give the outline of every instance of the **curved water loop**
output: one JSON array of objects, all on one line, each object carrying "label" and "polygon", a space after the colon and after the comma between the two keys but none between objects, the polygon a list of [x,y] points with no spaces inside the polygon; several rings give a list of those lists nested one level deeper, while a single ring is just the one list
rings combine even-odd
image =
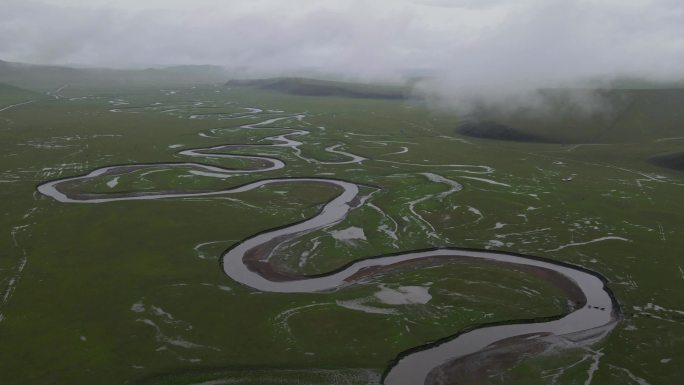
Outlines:
[{"label": "curved water loop", "polygon": [[[570,339],[582,332],[602,336],[614,327],[619,317],[619,309],[604,281],[598,274],[583,268],[532,256],[481,250],[446,248],[405,252],[358,260],[333,272],[310,277],[275,271],[265,258],[274,247],[283,241],[342,221],[359,201],[359,185],[350,181],[313,177],[264,179],[239,186],[216,191],[188,192],[173,191],[120,193],[83,193],[60,190],[60,185],[75,181],[84,181],[101,176],[116,176],[145,168],[195,168],[218,177],[239,173],[253,173],[271,171],[285,167],[285,163],[273,157],[242,155],[213,152],[258,146],[289,147],[302,159],[314,160],[302,157],[298,147],[303,143],[287,138],[309,134],[306,130],[283,128],[288,133],[267,138],[272,144],[242,145],[234,144],[183,150],[178,154],[193,157],[252,159],[258,163],[259,168],[248,170],[234,170],[198,163],[165,163],[121,165],[99,168],[85,175],[46,182],[37,187],[39,192],[60,202],[79,203],[95,203],[221,195],[241,193],[272,184],[315,183],[333,185],[340,192],[324,205],[318,214],[301,222],[257,234],[240,242],[225,252],[222,257],[222,269],[232,280],[261,291],[284,293],[305,293],[330,291],[354,284],[364,277],[374,274],[383,267],[423,260],[458,259],[493,261],[503,265],[515,265],[550,272],[559,276],[577,292],[576,308],[567,315],[551,320],[534,320],[487,326],[465,332],[435,343],[416,348],[399,356],[387,370],[383,382],[389,385],[423,384],[437,368],[458,359],[466,359],[474,354],[496,346],[499,342],[524,337],[524,343],[553,337]],[[349,156],[351,160],[337,163],[358,163],[367,159],[337,150],[337,145],[326,149],[339,155]],[[240,126],[245,129],[257,129],[291,117],[269,119],[260,123]],[[486,173],[492,170],[486,166],[452,165],[464,167],[464,172],[473,172],[473,168],[482,167]],[[300,121],[303,115],[296,115]]]}]

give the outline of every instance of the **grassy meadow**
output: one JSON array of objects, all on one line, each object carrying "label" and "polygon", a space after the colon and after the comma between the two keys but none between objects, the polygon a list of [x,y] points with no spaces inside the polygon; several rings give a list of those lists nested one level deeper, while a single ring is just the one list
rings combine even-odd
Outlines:
[{"label": "grassy meadow", "polygon": [[[224,275],[218,262],[222,251],[253,234],[315,215],[339,191],[319,184],[276,184],[243,194],[92,204],[59,203],[36,192],[38,183],[81,174],[108,165],[163,162],[198,162],[239,169],[257,167],[247,160],[188,158],[177,153],[184,149],[230,144],[270,144],[262,138],[280,134],[285,127],[307,130],[310,134],[297,137],[303,157],[325,162],[345,161],[348,157],[324,150],[331,147],[368,158],[360,164],[309,163],[288,148],[242,147],[230,153],[271,155],[287,163],[284,169],[220,179],[193,174],[191,168],[167,170],[153,166],[117,178],[104,177],[68,186],[75,191],[106,193],[167,190],[200,191],[224,189],[264,178],[317,176],[338,178],[361,184],[369,199],[339,224],[303,235],[280,246],[270,262],[287,271],[318,275],[365,256],[443,246],[500,250],[535,255],[584,266],[606,276],[625,316],[616,329],[596,346],[547,352],[524,360],[481,383],[582,384],[591,376],[600,384],[674,384],[682,377],[684,351],[684,171],[660,167],[649,161],[655,155],[683,151],[684,141],[681,113],[682,90],[619,92],[620,103],[608,126],[601,119],[529,124],[527,116],[508,116],[502,121],[555,139],[543,144],[478,138],[459,134],[460,117],[416,100],[304,96],[248,87],[227,87],[221,84],[116,88],[71,86],[49,94],[1,84],[0,107],[33,100],[0,113],[0,384],[376,384],[390,361],[403,351],[454,334],[465,327],[493,322],[560,315],[568,311],[567,300],[555,285],[523,271],[490,264],[458,261],[394,269],[335,292],[308,294],[263,293],[237,284]],[[391,305],[376,301],[379,289],[418,286],[429,288],[431,299],[427,304]],[[283,116],[293,116],[258,130],[239,129],[243,125]],[[427,172],[461,184],[464,189],[446,195],[449,185],[431,180]],[[363,236],[349,239],[334,236],[352,228],[363,229]]]}]

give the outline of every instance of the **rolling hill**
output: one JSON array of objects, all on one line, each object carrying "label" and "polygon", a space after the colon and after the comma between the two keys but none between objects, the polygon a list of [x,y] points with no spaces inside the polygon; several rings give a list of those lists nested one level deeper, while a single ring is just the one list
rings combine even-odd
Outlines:
[{"label": "rolling hill", "polygon": [[234,87],[249,87],[280,92],[293,95],[325,97],[331,96],[361,98],[384,99],[406,99],[408,94],[408,89],[402,86],[388,85],[365,84],[334,81],[303,78],[268,78],[266,79],[237,79],[228,81],[225,86]]},{"label": "rolling hill", "polygon": [[539,108],[519,108],[512,111],[488,107],[482,107],[474,111],[455,130],[462,135],[499,140],[562,143],[622,143],[671,137],[684,136],[684,88],[654,88],[650,89],[616,89],[589,91],[592,95],[592,102],[587,109],[568,96],[568,90],[543,90],[544,104]]},{"label": "rolling hill", "polygon": [[0,83],[0,108],[3,108],[5,106],[37,98],[43,96],[39,93],[31,91],[18,87],[3,83]]},{"label": "rolling hill", "polygon": [[180,85],[221,83],[230,75],[223,67],[206,65],[192,65],[142,69],[138,70],[133,69],[76,68],[61,66],[38,65],[0,61],[0,82],[34,90],[43,91],[53,90],[66,84],[85,88],[100,87],[148,86],[159,85]]}]

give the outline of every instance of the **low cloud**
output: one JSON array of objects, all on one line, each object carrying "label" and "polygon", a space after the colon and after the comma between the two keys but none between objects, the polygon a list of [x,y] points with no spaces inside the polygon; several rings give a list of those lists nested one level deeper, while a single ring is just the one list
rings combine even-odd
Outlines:
[{"label": "low cloud", "polygon": [[229,2],[211,0],[181,1],[5,0],[0,13],[0,59],[48,64],[74,64],[114,68],[193,64],[215,64],[261,76],[310,72],[323,73],[351,79],[389,81],[415,76],[429,76],[433,81],[422,85],[428,92],[463,104],[481,99],[515,101],[533,100],[535,91],[540,88],[596,86],[589,79],[623,75],[646,77],[661,80],[681,78],[684,59],[684,3],[678,0],[485,0],[392,0],[360,1],[327,0],[317,1],[233,0]]}]

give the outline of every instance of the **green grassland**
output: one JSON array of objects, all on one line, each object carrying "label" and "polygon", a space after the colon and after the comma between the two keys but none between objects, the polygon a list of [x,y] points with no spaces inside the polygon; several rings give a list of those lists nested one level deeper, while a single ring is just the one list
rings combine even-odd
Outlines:
[{"label": "green grassland", "polygon": [[[252,87],[226,87],[220,84],[176,87],[68,86],[57,97],[11,87],[0,87],[0,107],[29,99],[35,102],[0,112],[0,246],[3,251],[0,261],[0,384],[187,384],[204,382],[258,384],[363,384],[376,382],[388,363],[403,351],[455,333],[466,327],[492,322],[558,315],[568,311],[568,303],[559,288],[526,272],[491,264],[458,261],[392,270],[336,292],[309,294],[262,293],[232,282],[219,267],[220,252],[254,233],[311,217],[338,192],[332,187],[313,184],[274,185],[247,193],[224,196],[90,204],[63,204],[34,192],[37,184],[115,164],[195,161],[239,169],[257,167],[248,160],[183,158],[179,150],[230,143],[269,144],[260,139],[280,132],[278,127],[301,128],[311,133],[300,137],[302,156],[323,161],[345,161],[345,156],[323,150],[331,145],[369,159],[360,164],[321,164],[304,162],[288,148],[239,148],[230,153],[272,155],[288,163],[286,169],[221,179],[198,176],[186,169],[160,170],[154,166],[121,176],[112,188],[108,176],[67,187],[75,191],[108,192],[224,189],[263,178],[306,176],[334,177],[359,183],[373,205],[361,205],[339,224],[315,231],[282,245],[271,261],[286,270],[315,274],[330,271],[358,258],[435,246],[486,248],[531,254],[584,266],[605,275],[625,314],[618,328],[596,346],[551,352],[521,360],[499,376],[483,379],[481,383],[584,384],[591,374],[594,384],[675,383],[682,377],[684,348],[684,173],[649,162],[654,155],[682,151],[681,91],[639,91],[609,126],[600,117],[576,132],[554,125],[546,132],[539,122],[530,132],[551,137],[568,136],[553,143],[510,142],[469,137],[458,134],[459,117],[444,111],[436,112],[418,100],[296,96]],[[373,300],[380,287],[428,286],[432,298],[427,304],[387,305]],[[304,120],[292,118],[260,130],[234,129],[242,125],[299,113],[307,114]],[[433,173],[462,184],[464,190],[441,196],[449,186],[431,181],[422,173]],[[335,230],[362,228],[366,239],[341,240],[333,237]],[[381,311],[371,314],[348,307],[359,303]],[[456,165],[489,166],[491,174],[467,173],[481,168]],[[251,117],[243,108],[261,108],[263,112]]]}]

